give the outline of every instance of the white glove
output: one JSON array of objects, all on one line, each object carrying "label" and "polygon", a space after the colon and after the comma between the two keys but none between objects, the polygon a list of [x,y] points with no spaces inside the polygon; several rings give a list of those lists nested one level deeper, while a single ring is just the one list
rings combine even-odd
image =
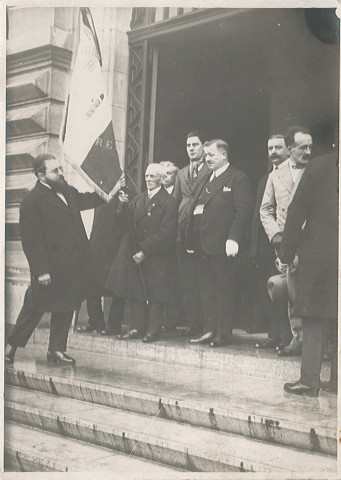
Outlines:
[{"label": "white glove", "polygon": [[238,243],[233,240],[230,239],[226,241],[226,253],[227,257],[231,257],[230,256],[234,257],[238,254],[239,248]]}]

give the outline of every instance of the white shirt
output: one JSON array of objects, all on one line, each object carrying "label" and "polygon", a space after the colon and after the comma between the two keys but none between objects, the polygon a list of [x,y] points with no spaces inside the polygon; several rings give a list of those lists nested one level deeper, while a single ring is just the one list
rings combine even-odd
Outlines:
[{"label": "white shirt", "polygon": [[[55,192],[60,199],[68,206],[68,204],[63,194],[59,192],[56,192],[55,190]],[[41,184],[52,190],[53,190],[51,186],[45,183],[40,180],[39,180]]]},{"label": "white shirt", "polygon": [[214,178],[218,177],[223,173],[226,171],[230,164],[228,163],[216,170],[217,171],[212,172],[212,174],[209,181],[211,182]]},{"label": "white shirt", "polygon": [[290,170],[292,177],[294,183],[296,183],[297,179],[301,176],[304,169],[305,168],[296,168],[296,167],[295,163],[290,160],[289,159],[289,164]]},{"label": "white shirt", "polygon": [[174,189],[174,185],[170,186],[165,188],[167,192],[171,195],[172,195]]},{"label": "white shirt", "polygon": [[148,198],[150,199],[158,193],[161,188],[161,186],[158,187],[152,190],[147,190],[148,194]]}]

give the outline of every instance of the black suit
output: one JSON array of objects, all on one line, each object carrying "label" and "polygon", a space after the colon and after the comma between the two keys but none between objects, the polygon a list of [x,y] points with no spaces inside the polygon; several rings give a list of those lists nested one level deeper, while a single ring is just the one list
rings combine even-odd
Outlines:
[{"label": "black suit", "polygon": [[[79,211],[92,208],[104,202],[94,193],[88,193],[82,194],[72,187],[67,187],[64,194],[67,204],[52,190],[38,181],[33,189],[23,200],[20,210],[20,231],[23,249],[29,263],[31,274],[31,284],[26,293],[23,307],[20,313],[15,326],[8,339],[8,343],[12,346],[25,346],[44,312],[52,312],[49,351],[65,351],[69,326],[72,319],[73,311],[79,309],[82,300],[87,297],[94,287],[93,279],[94,273],[90,246]],[[39,285],[38,277],[48,273],[52,276],[50,286]]]},{"label": "black suit", "polygon": [[289,207],[279,256],[282,262],[289,263],[293,261],[296,251],[300,259],[298,270],[298,300],[295,306],[295,314],[303,317],[303,345],[301,369],[301,383],[318,389],[320,381],[320,373],[323,350],[323,339],[326,327],[325,321],[329,319],[336,325],[337,317],[338,239],[338,157],[337,152],[311,160],[304,173],[295,195]]},{"label": "black suit", "polygon": [[[235,311],[235,278],[236,258],[226,257],[225,246],[228,239],[233,240],[239,244],[239,252],[245,251],[246,233],[252,207],[252,194],[249,180],[247,176],[230,165],[221,175],[210,182],[211,172],[203,181],[191,208],[186,243],[187,249],[195,251],[194,256],[198,275],[200,292],[204,316],[204,333],[211,332],[223,339],[229,340],[232,333],[232,328]],[[201,214],[195,214],[196,206],[203,206]]]},{"label": "black suit", "polygon": [[258,314],[265,316],[269,338],[284,345],[290,344],[291,336],[291,332],[289,326],[287,303],[285,299],[275,305],[271,300],[268,293],[267,282],[270,277],[279,273],[275,265],[275,261],[276,257],[275,252],[265,232],[261,222],[259,213],[268,177],[268,173],[259,180],[256,195],[256,201],[252,219],[251,228],[250,248],[249,253],[250,257],[257,266],[256,275],[256,283],[253,288],[256,286],[256,304],[260,302],[260,309],[255,309]]}]

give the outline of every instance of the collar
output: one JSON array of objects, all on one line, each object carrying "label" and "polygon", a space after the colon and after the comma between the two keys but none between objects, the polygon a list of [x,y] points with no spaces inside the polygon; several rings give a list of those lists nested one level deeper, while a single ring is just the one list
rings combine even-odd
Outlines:
[{"label": "collar", "polygon": [[38,180],[42,185],[50,189],[51,190],[53,190],[55,194],[67,205],[68,205],[68,204],[65,197],[61,192],[57,192],[52,189],[52,187],[46,183],[45,183],[40,180]]},{"label": "collar", "polygon": [[289,159],[286,160],[281,163],[282,164],[275,166],[277,165],[273,165],[273,169],[272,171],[281,169],[284,166],[288,163]]},{"label": "collar", "polygon": [[289,165],[291,169],[296,170],[301,170],[305,168],[305,164],[304,166],[297,166],[290,158],[289,160]]},{"label": "collar", "polygon": [[171,194],[172,194],[174,189],[174,185],[170,186],[165,188],[168,193]]},{"label": "collar", "polygon": [[150,199],[152,198],[160,191],[161,187],[162,186],[160,186],[156,188],[150,191],[151,190],[147,190],[148,198]]},{"label": "collar", "polygon": [[212,172],[210,179],[211,180],[218,177],[223,173],[226,171],[230,164],[229,161],[228,163],[216,170],[217,171]]}]

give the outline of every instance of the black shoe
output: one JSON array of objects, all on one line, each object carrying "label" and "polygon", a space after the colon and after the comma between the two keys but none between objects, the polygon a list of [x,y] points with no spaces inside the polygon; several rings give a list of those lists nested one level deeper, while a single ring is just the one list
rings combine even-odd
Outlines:
[{"label": "black shoe", "polygon": [[278,341],[275,341],[277,340],[271,338],[267,338],[266,340],[260,343],[257,343],[255,346],[256,349],[272,349],[277,347],[278,345]]},{"label": "black shoe", "polygon": [[118,335],[115,337],[119,340],[127,340],[143,338],[141,337],[143,336],[140,331],[133,329],[131,330],[130,330],[124,334],[120,335]]},{"label": "black shoe", "polygon": [[229,340],[221,337],[216,337],[209,343],[209,347],[212,348],[222,347],[227,345],[231,342]]},{"label": "black shoe", "polygon": [[11,351],[10,349],[9,353],[5,354],[5,363],[8,364],[13,364],[14,362],[14,358],[17,348],[18,347],[11,347]]},{"label": "black shoe", "polygon": [[142,340],[142,342],[146,343],[150,343],[155,341],[159,339],[159,335],[150,333],[147,333],[145,337]]},{"label": "black shoe", "polygon": [[206,344],[210,343],[213,339],[214,338],[214,334],[212,332],[208,332],[197,338],[190,338],[189,341],[190,344]]},{"label": "black shoe", "polygon": [[298,382],[284,384],[284,389],[287,393],[299,395],[304,395],[312,397],[317,397],[319,393],[319,389],[317,388],[310,387],[301,383],[300,381],[296,381]]},{"label": "black shoe", "polygon": [[120,331],[113,331],[104,329],[100,331],[100,334],[103,336],[107,336],[120,335]]},{"label": "black shoe", "polygon": [[338,389],[338,387],[337,382],[327,381],[325,382],[321,382],[321,388],[325,391],[331,393],[337,393]]},{"label": "black shoe", "polygon": [[302,348],[291,348],[288,346],[286,346],[281,349],[277,350],[277,355],[281,357],[297,356],[301,356],[302,354]]},{"label": "black shoe", "polygon": [[71,357],[65,353],[60,351],[48,351],[47,354],[47,362],[50,363],[58,364],[75,365],[75,359]]},{"label": "black shoe", "polygon": [[98,328],[90,326],[91,325],[85,325],[87,326],[83,326],[77,327],[77,332],[80,333],[90,333],[96,330],[98,334],[99,333],[100,333],[102,329],[103,328]]}]

